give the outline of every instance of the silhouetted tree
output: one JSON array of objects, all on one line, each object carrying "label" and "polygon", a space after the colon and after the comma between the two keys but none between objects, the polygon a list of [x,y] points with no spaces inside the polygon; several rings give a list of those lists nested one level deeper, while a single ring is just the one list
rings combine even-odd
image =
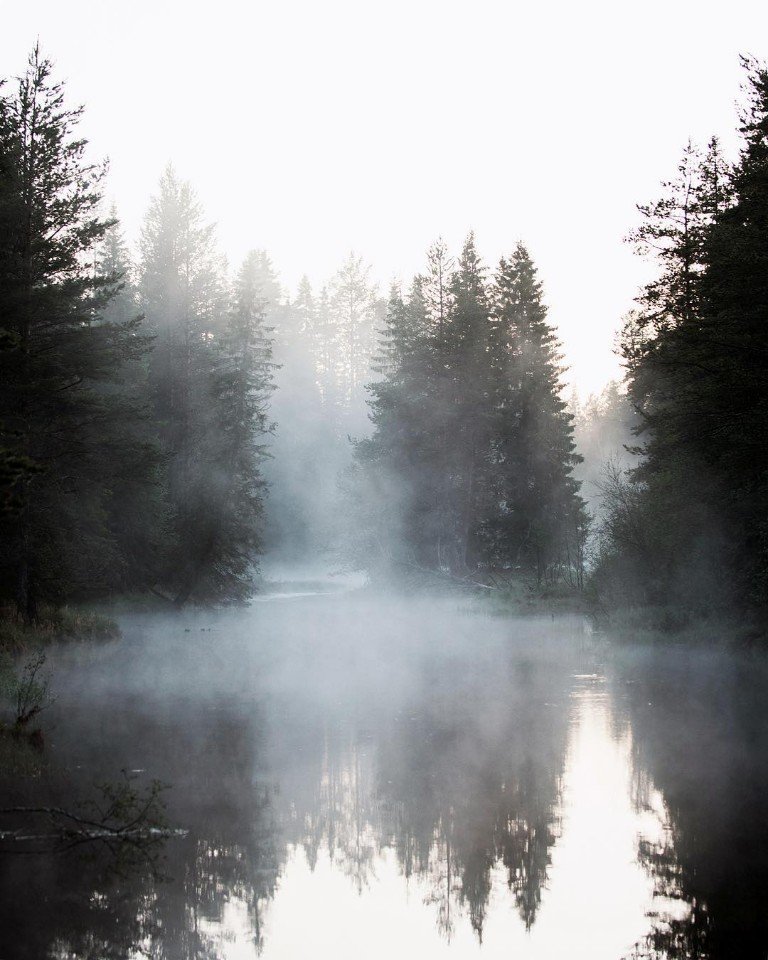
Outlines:
[{"label": "silhouetted tree", "polygon": [[[93,269],[95,250],[110,229],[110,221],[99,215],[104,167],[85,161],[86,142],[74,133],[83,111],[66,107],[62,85],[51,80],[52,65],[36,48],[14,92],[0,96],[0,310],[4,332],[0,361],[0,413],[5,481],[11,487],[14,510],[2,519],[2,589],[14,597],[19,611],[30,621],[37,617],[39,602],[91,596],[110,588],[115,571],[117,547],[107,519],[115,479],[131,462],[137,448],[130,434],[136,410],[117,386],[126,362],[136,363],[148,348],[136,315],[110,318],[103,313],[115,296],[114,278]],[[146,457],[133,476],[141,483]]]}]

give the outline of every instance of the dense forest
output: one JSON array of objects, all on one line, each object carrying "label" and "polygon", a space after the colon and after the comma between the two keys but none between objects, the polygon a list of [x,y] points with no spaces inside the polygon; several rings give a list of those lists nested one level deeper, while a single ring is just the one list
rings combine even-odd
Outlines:
[{"label": "dense forest", "polygon": [[738,609],[759,625],[768,605],[768,464],[766,457],[768,330],[768,69],[748,61],[740,156],[729,163],[714,138],[702,151],[691,143],[659,199],[642,207],[630,241],[657,266],[620,335],[627,379],[586,402],[565,399],[564,361],[535,264],[523,243],[514,243],[494,268],[485,267],[471,233],[456,256],[439,240],[429,248],[423,273],[381,295],[364,260],[353,253],[318,290],[304,277],[294,295],[286,292],[266,251],[254,250],[231,272],[192,187],[168,167],[148,205],[138,246],[128,249],[116,211],[105,204],[106,166],[95,163],[77,129],[83,109],[69,106],[51,63],[35,50],[25,75],[0,89],[0,538],[0,598],[6,619],[35,624],[63,605],[132,596],[180,606],[243,601],[258,587],[259,559],[265,551],[294,563],[322,554],[399,584],[457,582],[499,592],[521,585],[538,594],[557,589],[587,598],[595,610],[643,609],[659,625],[673,628]]}]

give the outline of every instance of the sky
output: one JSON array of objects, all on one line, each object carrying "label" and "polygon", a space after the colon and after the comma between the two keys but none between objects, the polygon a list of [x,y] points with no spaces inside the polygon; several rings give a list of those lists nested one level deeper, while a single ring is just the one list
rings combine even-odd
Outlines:
[{"label": "sky", "polygon": [[539,267],[553,323],[563,343],[568,380],[584,396],[620,374],[614,336],[652,267],[635,256],[623,238],[638,221],[636,205],[657,196],[661,180],[672,177],[687,138],[704,142],[715,133],[734,156],[742,74],[739,54],[768,58],[768,2],[689,0],[585,2],[494,0],[247,0],[198,3],[191,0],[27,0],[23,5],[1,0],[0,76],[18,75],[36,38],[67,84],[69,101],[87,106],[82,128],[96,156],[110,158],[108,196],[115,201],[129,239],[134,241],[161,173],[169,162],[194,185],[231,265],[252,248],[267,248],[286,288],[294,288],[303,272],[320,285],[352,250],[368,260],[384,294],[393,278],[405,281],[423,266],[426,247],[441,235],[457,254],[468,231],[474,230],[480,252],[490,267],[522,239]]}]

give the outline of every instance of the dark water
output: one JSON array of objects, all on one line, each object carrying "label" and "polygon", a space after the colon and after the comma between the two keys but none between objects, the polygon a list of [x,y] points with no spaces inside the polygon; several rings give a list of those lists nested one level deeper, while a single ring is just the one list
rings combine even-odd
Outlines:
[{"label": "dark water", "polygon": [[59,648],[51,660],[57,702],[42,718],[47,743],[42,753],[2,743],[3,805],[54,803],[76,810],[125,767],[143,784],[155,776],[169,783],[167,818],[190,832],[147,859],[85,844],[67,852],[20,852],[7,842],[0,857],[0,958],[425,958],[481,958],[766,957],[768,953],[768,679],[762,663],[714,653],[611,651],[578,619],[511,620],[487,616],[458,601],[375,600],[359,595],[295,596],[312,591],[298,586],[292,595],[256,603],[249,610],[176,619],[157,616],[125,620],[125,639],[109,646]]}]

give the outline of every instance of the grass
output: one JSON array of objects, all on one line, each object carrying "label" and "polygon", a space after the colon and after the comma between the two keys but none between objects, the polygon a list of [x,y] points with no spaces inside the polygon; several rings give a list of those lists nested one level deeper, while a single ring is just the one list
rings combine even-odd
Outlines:
[{"label": "grass", "polygon": [[0,608],[0,648],[12,652],[20,652],[33,647],[63,641],[106,641],[118,638],[121,633],[115,621],[104,615],[91,610],[64,606],[64,607],[43,607],[39,620],[32,624],[27,624],[10,608]]},{"label": "grass", "polygon": [[583,592],[563,582],[538,585],[534,582],[520,579],[510,581],[499,589],[490,592],[483,598],[484,603],[492,614],[502,616],[512,614],[558,614],[589,613],[590,605]]},{"label": "grass", "polygon": [[648,645],[675,643],[682,645],[706,647],[725,647],[733,649],[744,649],[766,645],[767,638],[765,625],[748,616],[740,617],[722,614],[703,615],[677,606],[647,605],[602,610],[595,618],[596,625],[602,634],[615,641]]}]

